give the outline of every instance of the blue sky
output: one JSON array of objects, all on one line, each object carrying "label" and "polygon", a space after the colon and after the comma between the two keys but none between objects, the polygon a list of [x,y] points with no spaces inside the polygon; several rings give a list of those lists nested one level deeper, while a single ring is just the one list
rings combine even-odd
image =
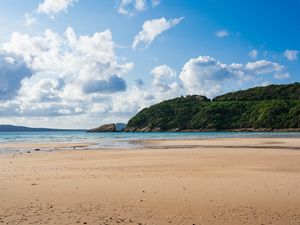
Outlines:
[{"label": "blue sky", "polygon": [[199,94],[211,97],[227,92],[261,85],[299,82],[300,61],[300,0],[276,0],[271,2],[266,0],[241,1],[235,0],[192,0],[188,1],[174,0],[31,0],[24,1],[16,0],[4,1],[0,2],[0,83],[0,123],[10,123],[22,125],[73,128],[87,128],[110,122],[125,122],[142,108],[163,100],[187,94]]}]

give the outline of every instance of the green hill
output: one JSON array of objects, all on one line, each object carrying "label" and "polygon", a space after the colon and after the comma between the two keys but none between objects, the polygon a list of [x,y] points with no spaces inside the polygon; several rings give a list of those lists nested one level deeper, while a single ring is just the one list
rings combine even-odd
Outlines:
[{"label": "green hill", "polygon": [[234,92],[223,95],[210,100],[203,96],[191,96],[181,97],[165,101],[144,109],[132,118],[128,123],[126,131],[209,131],[236,130],[261,131],[284,130],[300,130],[300,83],[296,83],[288,85],[272,85],[265,87],[257,87],[242,91]]},{"label": "green hill", "polygon": [[264,87],[257,87],[249,89],[244,91],[240,91],[228,93],[214,98],[214,101],[251,101],[272,100],[300,100],[300,83],[293,83],[295,84],[283,85],[272,85]]}]

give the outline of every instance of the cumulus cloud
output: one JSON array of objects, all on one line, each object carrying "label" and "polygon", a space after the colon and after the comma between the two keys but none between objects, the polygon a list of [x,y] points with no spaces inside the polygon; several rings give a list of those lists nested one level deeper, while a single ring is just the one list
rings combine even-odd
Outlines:
[{"label": "cumulus cloud", "polygon": [[185,64],[180,74],[180,78],[188,92],[193,94],[197,93],[199,94],[211,96],[215,95],[220,92],[221,88],[221,84],[226,80],[232,78],[233,74],[230,70],[226,64],[223,64],[213,58],[205,56],[199,56],[201,57],[191,59]]},{"label": "cumulus cloud", "polygon": [[160,0],[152,0],[151,3],[153,7],[154,7],[160,4]]},{"label": "cumulus cloud", "polygon": [[13,98],[17,93],[20,89],[22,80],[26,77],[28,77],[32,75],[31,71],[22,60],[18,59],[15,59],[11,57],[6,55],[0,54],[0,100],[5,100]]},{"label": "cumulus cloud", "polygon": [[231,34],[226,30],[219,30],[215,32],[215,36],[219,38],[223,38],[228,36]]},{"label": "cumulus cloud", "polygon": [[102,92],[103,93],[113,93],[126,90],[126,84],[125,80],[115,75],[113,76],[112,76],[107,80],[98,80],[94,82],[90,82],[84,85],[84,91],[89,94],[92,93]]},{"label": "cumulus cloud", "polygon": [[96,123],[121,121],[125,122],[137,112],[143,108],[161,101],[187,94],[203,94],[211,97],[223,91],[234,84],[236,90],[243,82],[253,80],[260,84],[268,79],[259,79],[262,77],[273,76],[277,79],[283,79],[288,78],[289,74],[285,72],[285,68],[280,64],[265,60],[256,61],[243,64],[225,64],[211,57],[203,56],[189,60],[184,66],[179,76],[174,69],[166,65],[161,65],[153,68],[150,73],[152,80],[148,84],[141,79],[137,79],[133,85],[128,85],[126,81],[127,74],[132,70],[133,64],[117,56],[115,52],[115,44],[110,30],[95,33],[91,35],[78,35],[70,26],[62,35],[49,30],[40,35],[29,35],[16,32],[12,34],[10,40],[0,46],[0,115],[4,118],[12,117],[20,122],[22,118],[36,117],[33,119],[43,124],[55,124],[59,126],[71,127],[70,122],[76,120],[84,122],[72,126],[92,127]]},{"label": "cumulus cloud", "polygon": [[266,74],[274,72],[278,72],[282,71],[284,67],[281,65],[277,63],[265,60],[260,60],[258,61],[252,62],[248,62],[245,66],[245,70],[248,72],[256,74]]},{"label": "cumulus cloud", "polygon": [[25,79],[23,80],[21,90],[20,88],[18,99],[22,101],[23,102],[30,102],[34,103],[45,102],[51,103],[52,102],[58,102],[60,101],[59,94],[60,90],[63,88],[64,82],[63,80],[47,78],[45,79],[37,80],[35,84],[33,86],[30,82],[30,79]]},{"label": "cumulus cloud", "polygon": [[298,59],[298,55],[299,51],[295,50],[287,50],[289,49],[285,50],[283,54],[287,59],[291,61],[296,60]]},{"label": "cumulus cloud", "polygon": [[256,59],[258,55],[258,51],[255,49],[254,49],[249,52],[249,56],[254,59]]},{"label": "cumulus cloud", "polygon": [[141,89],[142,88],[145,86],[145,82],[141,79],[136,79],[135,81],[135,85],[139,88]]},{"label": "cumulus cloud", "polygon": [[143,108],[148,106],[153,103],[157,101],[155,97],[151,91],[143,89],[136,85],[134,85],[123,94],[117,94],[117,95],[112,103],[112,112],[122,114],[133,115],[137,112]]},{"label": "cumulus cloud", "polygon": [[162,66],[158,66],[152,69],[150,73],[153,75],[153,84],[157,87],[161,89],[162,91],[166,91],[171,89],[177,86],[177,82],[175,81],[176,77],[176,71],[166,65],[160,65]]},{"label": "cumulus cloud", "polygon": [[277,79],[285,79],[290,78],[290,74],[288,73],[277,73],[273,76]]},{"label": "cumulus cloud", "polygon": [[25,24],[27,26],[31,26],[35,24],[36,24],[37,20],[36,22],[36,18],[35,18],[29,13],[25,13],[24,17],[25,17],[24,25]]},{"label": "cumulus cloud", "polygon": [[[14,112],[22,116],[28,115],[33,116],[42,116],[77,115],[90,112],[95,109],[94,104],[106,104],[113,95],[118,92],[124,92],[127,87],[124,77],[133,67],[133,63],[126,63],[120,64],[117,60],[114,50],[114,44],[110,30],[97,33],[90,36],[84,35],[78,36],[70,26],[63,35],[58,34],[50,30],[46,30],[43,35],[37,36],[32,36],[25,34],[17,33],[13,33],[9,42],[3,44],[1,48],[3,54],[12,56],[1,61],[1,88],[2,96],[15,96],[12,100],[14,104],[7,102],[0,104],[0,109],[12,110],[11,106],[15,107]],[[23,64],[19,63],[16,59],[20,59]]]},{"label": "cumulus cloud", "polygon": [[158,0],[120,0],[118,8],[118,12],[121,14],[125,15],[132,16],[137,12],[143,11],[147,9],[147,7],[156,7],[161,2]]},{"label": "cumulus cloud", "polygon": [[112,103],[113,105],[112,109],[112,113],[114,112],[120,115],[127,115],[127,117],[131,117],[139,111],[144,108],[162,101],[165,100],[177,97],[185,93],[181,86],[174,82],[174,85],[170,88],[166,90],[159,88],[155,85],[149,85],[146,87],[136,84],[127,89],[125,93],[117,93]]},{"label": "cumulus cloud", "polygon": [[258,80],[260,79],[259,75],[271,75],[278,79],[286,78],[289,76],[288,73],[284,73],[286,75],[282,76],[285,67],[277,63],[265,60],[250,62],[243,64],[224,64],[213,58],[208,56],[200,56],[200,57],[191,59],[185,64],[179,77],[183,83],[183,84],[188,94],[198,94],[207,95],[208,97],[212,97],[224,91],[229,84],[235,84],[236,87],[240,85],[245,81]]},{"label": "cumulus cloud", "polygon": [[38,5],[38,7],[37,12],[40,13],[46,14],[52,17],[56,14],[63,11],[64,12],[66,12],[69,7],[71,7],[76,0],[44,0],[43,2]]},{"label": "cumulus cloud", "polygon": [[161,65],[153,68],[150,72],[152,76],[152,83],[147,84],[141,79],[136,80],[135,84],[128,88],[125,93],[117,93],[112,103],[113,105],[112,112],[117,112],[122,115],[126,115],[129,117],[133,116],[135,113],[144,108],[162,101],[180,96],[185,94],[185,91],[178,79],[176,71],[170,67],[166,65]]},{"label": "cumulus cloud", "polygon": [[167,20],[163,17],[159,19],[148,20],[143,24],[143,28],[135,37],[132,46],[134,48],[143,43],[147,46],[151,44],[154,39],[165,31],[168,30],[173,27],[180,23],[183,19],[183,17],[172,19]]}]

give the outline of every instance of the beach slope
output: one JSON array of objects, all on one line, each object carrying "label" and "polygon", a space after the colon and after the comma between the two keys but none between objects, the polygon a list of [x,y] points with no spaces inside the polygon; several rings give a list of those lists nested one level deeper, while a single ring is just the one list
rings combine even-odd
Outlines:
[{"label": "beach slope", "polygon": [[100,224],[198,224],[238,225],[242,224],[300,225],[300,139],[251,138],[246,139],[175,140],[160,140],[143,142],[144,147],[136,150],[110,150],[35,152],[28,154],[0,154],[0,224]]}]

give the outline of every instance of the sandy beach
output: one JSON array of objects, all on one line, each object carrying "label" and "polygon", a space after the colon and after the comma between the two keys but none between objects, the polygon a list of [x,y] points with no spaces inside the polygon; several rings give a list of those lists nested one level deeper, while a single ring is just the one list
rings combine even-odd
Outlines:
[{"label": "sandy beach", "polygon": [[268,138],[264,139],[254,138],[243,139],[239,138],[233,139],[186,140],[168,140],[144,141],[142,149],[126,150],[76,150],[45,152],[40,151],[22,154],[0,154],[0,224],[73,224],[137,224],[162,224],[199,225],[214,224],[239,225],[243,224],[256,225],[300,225],[300,139]]}]

